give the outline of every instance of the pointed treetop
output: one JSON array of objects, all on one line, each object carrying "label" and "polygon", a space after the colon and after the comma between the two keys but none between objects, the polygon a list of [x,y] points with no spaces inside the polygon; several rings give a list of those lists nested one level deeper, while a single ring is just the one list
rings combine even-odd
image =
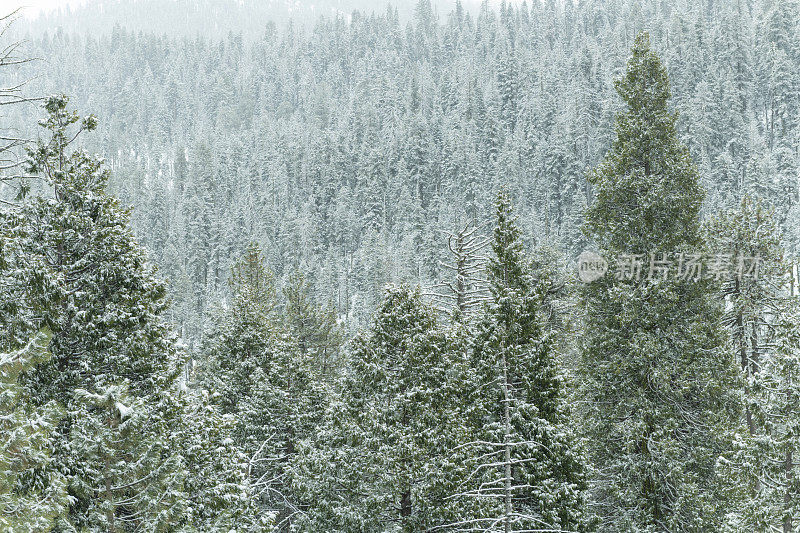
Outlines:
[{"label": "pointed treetop", "polygon": [[511,201],[507,191],[503,189],[498,194],[495,204],[497,221],[494,231],[494,238],[492,244],[494,255],[490,262],[489,267],[490,280],[495,290],[502,287],[522,288],[524,283],[524,253],[520,230],[517,225]]},{"label": "pointed treetop", "polygon": [[647,33],[641,33],[636,39],[625,75],[616,82],[616,89],[627,105],[627,109],[618,115],[615,128],[617,136],[603,162],[589,174],[588,179],[595,189],[595,202],[586,212],[586,232],[603,248],[636,253],[671,251],[683,245],[696,245],[700,242],[699,213],[704,194],[699,184],[699,177],[687,147],[679,141],[675,125],[677,114],[668,109],[670,93],[668,76],[657,55],[651,50]]},{"label": "pointed treetop", "polygon": [[668,100],[671,96],[668,75],[659,58],[650,48],[650,40],[648,32],[641,32],[636,37],[632,51],[632,57],[628,60],[626,73],[622,78],[615,81],[615,89],[629,107],[629,113],[635,113],[645,110],[666,113]]},{"label": "pointed treetop", "polygon": [[276,293],[273,281],[273,275],[266,266],[259,246],[255,243],[250,243],[242,257],[233,265],[230,281],[231,290],[239,305],[260,313],[269,313],[275,307]]}]

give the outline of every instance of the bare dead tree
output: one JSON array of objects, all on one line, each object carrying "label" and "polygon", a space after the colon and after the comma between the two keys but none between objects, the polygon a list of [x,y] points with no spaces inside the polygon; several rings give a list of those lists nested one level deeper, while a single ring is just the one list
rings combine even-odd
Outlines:
[{"label": "bare dead tree", "polygon": [[459,320],[469,316],[485,301],[490,297],[486,275],[486,264],[488,257],[484,255],[484,249],[489,245],[489,240],[478,232],[478,227],[470,221],[457,233],[447,232],[447,245],[452,258],[450,262],[440,262],[440,266],[452,274],[452,278],[439,281],[425,291],[425,295],[431,298],[438,310]]},{"label": "bare dead tree", "polygon": [[[0,182],[6,182],[17,179],[29,179],[33,177],[25,175],[19,171],[25,160],[23,153],[24,147],[31,141],[23,137],[18,131],[0,122]],[[20,17],[20,8],[8,14],[0,17],[0,67],[5,71],[36,60],[23,54],[24,40],[9,40],[9,31],[12,25]],[[22,90],[29,80],[24,80],[0,86],[0,109],[6,106],[38,101],[43,98],[26,96]]]}]

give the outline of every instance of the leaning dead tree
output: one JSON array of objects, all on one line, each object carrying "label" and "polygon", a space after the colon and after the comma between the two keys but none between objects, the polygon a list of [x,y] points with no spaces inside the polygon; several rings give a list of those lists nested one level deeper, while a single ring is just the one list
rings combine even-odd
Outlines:
[{"label": "leaning dead tree", "polygon": [[440,262],[440,266],[452,276],[448,279],[440,280],[426,290],[425,294],[433,300],[438,310],[459,320],[469,316],[490,296],[486,275],[486,263],[489,258],[483,254],[490,241],[478,232],[479,228],[470,221],[457,233],[447,233],[447,243],[451,258],[449,262]]}]

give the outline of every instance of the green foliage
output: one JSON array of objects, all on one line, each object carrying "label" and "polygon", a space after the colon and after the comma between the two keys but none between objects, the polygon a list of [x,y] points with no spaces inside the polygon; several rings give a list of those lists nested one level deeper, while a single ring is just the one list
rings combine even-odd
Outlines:
[{"label": "green foliage", "polygon": [[0,441],[0,532],[31,533],[50,530],[55,520],[65,512],[71,500],[67,496],[65,477],[52,471],[44,475],[35,475],[49,468],[51,457],[53,432],[62,414],[54,401],[36,409],[30,408],[30,403],[18,381],[20,374],[50,357],[45,348],[50,338],[50,333],[45,331],[37,335],[23,348],[15,352],[0,354],[0,433],[3,437]]},{"label": "green foliage", "polygon": [[40,141],[29,153],[29,169],[42,175],[52,187],[53,196],[38,195],[22,207],[25,236],[22,253],[42,260],[57,284],[42,286],[44,293],[35,296],[43,301],[42,319],[53,331],[51,346],[52,358],[29,376],[27,383],[41,401],[56,399],[66,406],[71,400],[71,391],[77,388],[99,390],[127,379],[134,394],[152,392],[168,383],[168,368],[177,363],[170,332],[162,318],[167,305],[165,284],[155,278],[154,271],[130,231],[128,215],[104,189],[109,174],[100,161],[80,151],[67,152],[70,143],[81,131],[90,129],[94,121],[86,119],[75,131],[68,129],[78,121],[77,115],[66,111],[67,100],[62,97],[50,97],[43,106],[52,114],[42,123],[52,131],[49,142]]},{"label": "green foliage", "polygon": [[[593,507],[607,531],[717,531],[727,506],[715,468],[717,457],[731,448],[730,433],[739,418],[735,367],[723,348],[724,336],[720,329],[721,307],[714,299],[714,287],[708,280],[694,281],[674,277],[634,282],[618,281],[611,275],[585,286],[581,296],[587,312],[580,367],[581,397],[584,415],[584,431],[594,469],[592,485]],[[702,252],[698,213],[702,196],[695,168],[675,132],[675,115],[667,110],[668,80],[657,56],[650,49],[647,34],[638,35],[626,73],[616,86],[627,107],[616,122],[616,138],[609,153],[590,178],[596,187],[596,201],[587,214],[587,230],[612,266],[620,253]]]},{"label": "green foliage", "polygon": [[627,106],[616,118],[616,137],[602,162],[587,178],[595,188],[595,201],[586,212],[586,230],[605,249],[642,252],[671,251],[681,244],[696,245],[699,241],[699,212],[703,197],[696,168],[686,147],[678,141],[676,128],[677,114],[668,109],[670,90],[666,70],[657,56],[651,49],[648,34],[643,32],[637,36],[625,75],[614,83],[618,93]]},{"label": "green foliage", "polygon": [[69,480],[72,491],[80,500],[91,503],[80,518],[80,527],[93,531],[106,531],[110,533],[141,530],[160,532],[176,530],[182,516],[186,515],[186,495],[183,491],[183,483],[186,475],[180,456],[171,449],[163,415],[142,399],[131,396],[126,385],[112,385],[96,394],[79,388],[75,392],[76,403],[69,447],[74,465]]},{"label": "green foliage", "polygon": [[220,314],[212,330],[208,332],[202,350],[200,384],[211,391],[211,403],[219,407],[222,414],[236,417],[232,431],[233,442],[246,454],[247,472],[255,500],[265,518],[274,517],[279,526],[284,527],[295,520],[301,503],[292,492],[290,466],[300,441],[311,435],[321,418],[324,408],[324,389],[313,377],[312,366],[315,362],[311,353],[302,351],[298,346],[298,340],[282,330],[283,326],[274,311],[277,304],[271,273],[266,269],[262,255],[255,245],[251,245],[243,257],[234,267],[231,282],[235,292],[230,307]]},{"label": "green foliage", "polygon": [[181,419],[177,421],[179,428],[173,434],[172,445],[180,448],[187,474],[184,483],[188,501],[185,522],[191,531],[221,533],[228,533],[232,530],[247,532],[269,531],[269,521],[266,517],[260,518],[249,480],[248,457],[235,442],[236,418],[232,415],[223,415],[213,403],[209,394],[203,390],[197,397],[189,397],[184,402]]},{"label": "green foliage", "polygon": [[484,506],[470,522],[479,531],[494,531],[494,524],[502,524],[506,531],[523,531],[541,529],[584,531],[588,525],[585,513],[586,472],[580,445],[570,426],[569,412],[564,403],[564,382],[559,369],[556,351],[556,339],[547,323],[550,317],[548,300],[555,283],[547,268],[534,268],[525,256],[518,228],[507,193],[501,192],[495,205],[497,217],[492,244],[493,254],[489,264],[489,279],[492,298],[475,331],[471,357],[472,381],[466,409],[470,418],[471,441],[466,444],[471,453],[467,461],[475,473],[461,499],[477,498]]},{"label": "green foliage", "polygon": [[455,483],[462,468],[451,456],[460,432],[459,399],[456,394],[461,366],[453,357],[447,337],[437,326],[433,310],[424,305],[419,291],[403,287],[390,287],[371,327],[354,340],[341,386],[341,393],[331,403],[325,423],[315,438],[305,443],[297,467],[297,488],[311,503],[303,528],[308,531],[383,531],[389,529],[407,532],[417,531],[454,522],[460,517],[458,504],[447,499],[455,492]]},{"label": "green foliage", "polygon": [[339,351],[343,340],[342,332],[336,322],[335,310],[329,306],[325,308],[318,306],[310,297],[311,287],[300,272],[294,272],[290,277],[287,285],[283,291],[285,302],[284,311],[285,329],[296,342],[301,353],[312,358],[312,367],[323,381],[330,382],[340,369]]},{"label": "green foliage", "polygon": [[[246,482],[232,491],[228,485],[236,473],[214,471],[237,462],[229,455],[230,464],[190,447],[192,453],[185,458],[176,444],[189,445],[182,420],[193,408],[170,398],[185,357],[163,316],[167,308],[165,285],[159,280],[130,231],[128,214],[105,190],[109,175],[101,160],[69,147],[80,133],[96,128],[93,117],[82,120],[68,110],[66,97],[49,97],[43,105],[50,117],[41,123],[51,135],[29,150],[29,171],[40,175],[50,190],[25,201],[15,213],[3,213],[3,223],[10,231],[2,241],[4,290],[1,297],[3,322],[12,326],[4,342],[13,346],[24,332],[44,324],[53,330],[49,343],[51,356],[27,367],[20,380],[30,409],[47,409],[57,400],[65,410],[49,441],[50,460],[25,478],[31,491],[42,490],[52,480],[62,480],[70,495],[68,512],[57,517],[55,530],[149,531],[208,530],[237,523],[244,527],[248,507],[239,505],[249,497]],[[198,429],[219,422],[213,417],[198,421]],[[204,499],[210,509],[196,510],[196,504]],[[22,305],[13,305],[13,298],[21,296]]]}]

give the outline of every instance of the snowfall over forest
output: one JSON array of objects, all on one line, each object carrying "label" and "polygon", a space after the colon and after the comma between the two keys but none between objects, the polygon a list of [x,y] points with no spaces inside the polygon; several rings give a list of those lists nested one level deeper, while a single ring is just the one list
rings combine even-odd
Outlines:
[{"label": "snowfall over forest", "polygon": [[800,0],[541,0],[368,2],[364,0],[89,0],[80,6],[32,15],[2,4],[0,43],[0,533],[301,532],[797,533],[800,524]]}]

